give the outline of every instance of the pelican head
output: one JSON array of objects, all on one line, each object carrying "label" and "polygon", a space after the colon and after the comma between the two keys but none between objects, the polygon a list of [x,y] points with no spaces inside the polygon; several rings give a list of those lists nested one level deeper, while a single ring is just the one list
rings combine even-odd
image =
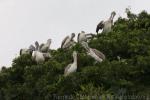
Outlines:
[{"label": "pelican head", "polygon": [[86,41],[85,43],[84,41],[80,44],[88,51],[89,51],[89,47]]},{"label": "pelican head", "polygon": [[71,35],[71,39],[73,39],[75,37],[75,33],[72,33]]},{"label": "pelican head", "polygon": [[53,40],[49,39],[48,38],[47,43],[51,43],[51,41]]},{"label": "pelican head", "polygon": [[111,14],[115,16],[116,14],[116,12],[114,10]]},{"label": "pelican head", "polygon": [[85,31],[81,31],[81,33],[85,33]]},{"label": "pelican head", "polygon": [[113,19],[116,14],[116,12],[114,10],[111,14],[111,19]]}]

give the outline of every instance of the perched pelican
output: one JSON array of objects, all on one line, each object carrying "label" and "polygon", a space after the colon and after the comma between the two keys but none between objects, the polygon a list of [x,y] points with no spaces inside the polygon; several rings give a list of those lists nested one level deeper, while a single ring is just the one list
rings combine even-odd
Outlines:
[{"label": "perched pelican", "polygon": [[51,42],[51,39],[49,39],[48,38],[47,43],[43,44],[40,45],[40,51],[45,53],[48,52]]},{"label": "perched pelican", "polygon": [[32,52],[30,52],[30,50],[26,48],[22,49],[20,49],[20,55],[28,54],[32,54]]},{"label": "perched pelican", "polygon": [[101,21],[97,26],[96,31],[98,35],[98,31],[101,29],[103,29],[103,32],[106,33],[110,32],[113,24],[113,20],[115,15],[117,14],[113,11],[111,14],[110,18],[106,21]]},{"label": "perched pelican", "polygon": [[35,47],[32,45],[31,44],[27,50],[27,48],[23,49],[20,49],[20,55],[27,54],[33,55],[32,54],[32,52],[35,51]]},{"label": "perched pelican", "polygon": [[32,54],[32,59],[36,61],[37,63],[41,63],[45,61],[46,58],[50,58],[52,56],[48,53],[44,53],[40,52],[39,44],[36,40],[35,44],[36,48],[35,52],[34,50]]},{"label": "perched pelican", "polygon": [[71,36],[72,37],[66,36],[62,42],[61,47],[61,48],[66,49],[64,48],[68,48],[74,45],[75,43],[76,42],[72,39],[75,37],[75,33],[72,33]]},{"label": "perched pelican", "polygon": [[32,55],[32,59],[36,61],[37,63],[41,63],[45,61],[45,57],[44,57],[43,53],[42,53],[38,51],[33,51]]},{"label": "perched pelican", "polygon": [[101,62],[104,60],[105,60],[105,55],[101,52],[96,49],[90,48],[86,42],[83,42],[81,43],[83,47],[87,50],[88,55],[94,58],[96,61]]},{"label": "perched pelican", "polygon": [[92,34],[85,34],[84,30],[83,32],[82,30],[80,34],[79,32],[77,39],[79,44],[80,43],[83,42],[81,41],[87,42],[87,41],[89,38],[95,36]]},{"label": "perched pelican", "polygon": [[77,52],[75,50],[73,53],[73,60],[74,58],[73,63],[70,64],[65,68],[64,75],[65,76],[69,75],[71,73],[76,72],[77,68]]}]

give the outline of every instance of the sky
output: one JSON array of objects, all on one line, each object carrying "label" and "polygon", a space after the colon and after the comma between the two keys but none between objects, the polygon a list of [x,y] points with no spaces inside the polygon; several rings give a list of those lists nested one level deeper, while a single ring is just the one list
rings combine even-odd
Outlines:
[{"label": "sky", "polygon": [[109,18],[110,14],[112,11],[116,11],[117,16],[116,14],[115,20],[119,16],[121,16],[126,17],[125,12],[125,8],[129,7],[130,6],[131,7],[131,11],[135,13],[139,13],[140,11],[145,10],[150,13],[150,6],[149,8],[150,1],[146,0],[0,0],[0,55],[0,67],[3,66],[10,67],[13,59],[19,55],[19,52],[21,48],[27,48],[36,41],[40,43],[46,42],[48,38],[52,38],[52,43],[50,48],[55,49],[59,47],[60,47],[62,41],[65,36],[69,35],[74,32],[77,35],[79,32],[84,31],[90,33],[90,32],[95,33],[96,26],[101,20],[105,20]]}]

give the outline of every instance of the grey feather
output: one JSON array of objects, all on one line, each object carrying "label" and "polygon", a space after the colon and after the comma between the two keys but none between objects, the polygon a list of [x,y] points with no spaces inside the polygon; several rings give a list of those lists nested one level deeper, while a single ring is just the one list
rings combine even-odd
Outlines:
[{"label": "grey feather", "polygon": [[30,50],[35,51],[37,49],[32,45],[30,45],[29,48]]},{"label": "grey feather", "polygon": [[95,53],[97,55],[102,59],[105,60],[105,55],[101,52],[96,49],[92,49]]},{"label": "grey feather", "polygon": [[61,47],[62,48],[66,41],[69,37],[70,36],[66,36],[62,42]]},{"label": "grey feather", "polygon": [[80,32],[77,37],[78,43],[79,43]]},{"label": "grey feather", "polygon": [[36,50],[39,50],[39,44],[37,40],[35,43],[35,46]]},{"label": "grey feather", "polygon": [[22,55],[22,49],[20,49],[20,55]]},{"label": "grey feather", "polygon": [[102,21],[97,25],[96,32],[98,33],[99,30],[104,28],[104,21]]}]

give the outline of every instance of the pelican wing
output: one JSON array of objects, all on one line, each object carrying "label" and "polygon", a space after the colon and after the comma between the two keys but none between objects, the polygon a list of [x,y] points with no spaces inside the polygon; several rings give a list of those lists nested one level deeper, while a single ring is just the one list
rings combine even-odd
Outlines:
[{"label": "pelican wing", "polygon": [[77,41],[79,42],[80,32],[77,37]]},{"label": "pelican wing", "polygon": [[104,21],[101,21],[97,26],[96,31],[98,34],[99,29],[103,29],[104,27]]},{"label": "pelican wing", "polygon": [[65,69],[64,74],[66,74],[67,73],[69,68],[70,68],[72,64],[69,64]]},{"label": "pelican wing", "polygon": [[61,47],[62,48],[66,41],[69,37],[70,36],[66,36],[62,42]]},{"label": "pelican wing", "polygon": [[105,59],[105,55],[101,52],[96,49],[92,49],[96,55],[97,55],[104,60]]},{"label": "pelican wing", "polygon": [[37,40],[35,43],[36,50],[39,50],[39,44]]},{"label": "pelican wing", "polygon": [[44,45],[44,43],[43,43],[38,47],[42,48]]},{"label": "pelican wing", "polygon": [[35,51],[37,49],[32,45],[30,45],[29,48],[30,50]]},{"label": "pelican wing", "polygon": [[43,42],[39,47],[40,52],[45,44]]}]

